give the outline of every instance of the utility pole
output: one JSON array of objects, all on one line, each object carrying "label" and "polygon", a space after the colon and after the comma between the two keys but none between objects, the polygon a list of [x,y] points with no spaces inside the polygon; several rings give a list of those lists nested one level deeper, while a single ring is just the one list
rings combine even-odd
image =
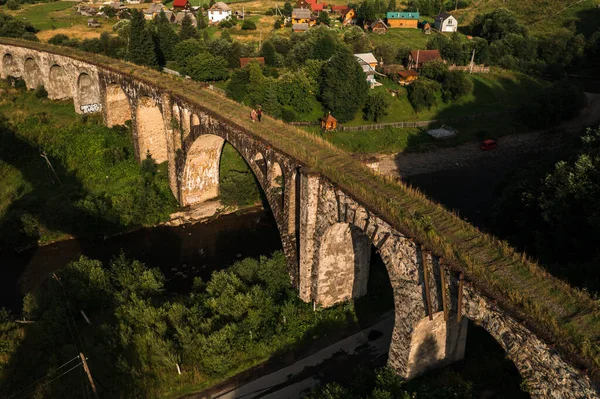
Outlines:
[{"label": "utility pole", "polygon": [[80,352],[79,356],[80,356],[84,369],[85,373],[86,373],[92,390],[94,394],[97,399],[99,398],[95,385],[85,358],[84,354]]},{"label": "utility pole", "polygon": [[474,48],[472,55],[470,66],[470,72],[472,75],[473,71],[474,63],[475,50]]}]

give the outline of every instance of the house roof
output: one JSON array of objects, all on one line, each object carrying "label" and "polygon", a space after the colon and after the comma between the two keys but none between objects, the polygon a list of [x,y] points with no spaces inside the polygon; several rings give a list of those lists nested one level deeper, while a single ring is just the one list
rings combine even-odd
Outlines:
[{"label": "house roof", "polygon": [[331,5],[331,10],[335,11],[339,11],[341,12],[346,11],[344,10],[351,8],[346,5]]},{"label": "house roof", "polygon": [[360,61],[364,62],[368,64],[377,64],[378,62],[377,60],[372,53],[359,53],[353,55]]},{"label": "house roof", "polygon": [[264,57],[250,57],[248,58],[240,58],[240,68],[244,68],[247,64],[253,61],[255,61],[262,65],[266,64],[265,63]]},{"label": "house roof", "polygon": [[293,24],[292,29],[294,31],[306,31],[310,28],[309,27],[308,23],[300,23],[296,24]]},{"label": "house roof", "polygon": [[223,2],[217,2],[208,10],[213,11],[230,11],[231,9],[228,5]]},{"label": "house roof", "polygon": [[379,19],[377,20],[370,25],[370,28],[374,28],[375,27],[380,23],[387,29],[388,28],[387,25],[382,21],[384,20]]},{"label": "house roof", "polygon": [[336,117],[335,119],[330,113],[327,115],[320,119],[326,123],[334,122],[338,122],[337,121]]},{"label": "house roof", "polygon": [[416,71],[412,70],[403,70],[398,72],[398,73],[401,77],[405,78],[413,76],[418,76],[418,74]]},{"label": "house roof", "polygon": [[189,16],[192,21],[192,23],[195,27],[197,25],[197,21],[196,18],[192,12],[187,11],[182,11],[176,14],[175,22],[179,24],[181,24],[186,15],[190,15]]},{"label": "house roof", "polygon": [[435,19],[436,21],[440,21],[442,22],[450,17],[452,17],[452,15],[446,12],[442,12],[436,16]]},{"label": "house roof", "polygon": [[184,7],[189,4],[189,0],[174,0],[173,5],[173,7]]},{"label": "house roof", "polygon": [[419,17],[420,19],[419,12],[387,12],[387,18],[390,19],[417,19],[418,21]]},{"label": "house roof", "polygon": [[160,13],[160,11],[164,8],[162,4],[160,3],[153,3],[151,6],[143,11],[145,14],[149,14]]},{"label": "house roof", "polygon": [[318,11],[323,11],[324,7],[324,6],[328,5],[325,3],[312,3],[311,5],[310,3],[311,9],[313,12]]},{"label": "house roof", "polygon": [[311,14],[311,10],[307,9],[293,9],[292,16],[292,18],[310,18]]},{"label": "house roof", "polygon": [[421,64],[431,61],[440,59],[441,60],[442,58],[440,53],[439,50],[412,50],[410,54],[413,60],[416,62],[418,57],[418,63]]}]

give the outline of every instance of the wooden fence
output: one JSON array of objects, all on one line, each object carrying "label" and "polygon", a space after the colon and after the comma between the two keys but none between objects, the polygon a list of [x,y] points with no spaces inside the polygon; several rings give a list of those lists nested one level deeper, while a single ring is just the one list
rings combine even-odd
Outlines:
[{"label": "wooden fence", "polygon": [[338,126],[338,131],[356,131],[379,130],[390,128],[399,128],[422,127],[428,127],[435,124],[443,124],[441,123],[449,124],[482,118],[488,118],[512,114],[515,112],[511,110],[507,111],[494,111],[483,113],[473,114],[461,117],[425,121],[399,122],[354,126]]},{"label": "wooden fence", "polygon": [[451,65],[447,68],[451,71],[455,70],[467,72],[478,73],[489,73],[490,71],[490,67],[482,64],[483,65],[473,65],[473,69],[471,71],[471,66],[469,65],[465,66]]},{"label": "wooden fence", "polygon": [[316,126],[320,125],[320,122],[316,121],[303,121],[299,122],[288,122],[289,125],[296,126]]}]

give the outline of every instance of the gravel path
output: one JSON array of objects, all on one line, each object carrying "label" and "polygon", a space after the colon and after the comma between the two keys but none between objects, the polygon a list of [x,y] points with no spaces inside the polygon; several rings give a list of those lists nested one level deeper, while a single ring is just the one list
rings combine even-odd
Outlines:
[{"label": "gravel path", "polygon": [[[498,140],[499,145],[497,149],[490,151],[482,151],[479,147],[479,143],[468,143],[455,147],[441,149],[426,153],[407,153],[376,155],[379,161],[379,171],[386,174],[405,176],[411,176],[443,170],[463,168],[488,163],[496,163],[500,162],[504,164],[521,158],[527,154],[533,155],[537,152],[547,151],[560,146],[564,138],[563,134],[550,134],[546,132],[533,132],[522,134],[506,136]],[[582,112],[579,117],[562,124],[559,128],[568,132],[577,131],[583,127],[588,126],[600,120],[600,94],[593,94],[587,93],[589,104]]]}]

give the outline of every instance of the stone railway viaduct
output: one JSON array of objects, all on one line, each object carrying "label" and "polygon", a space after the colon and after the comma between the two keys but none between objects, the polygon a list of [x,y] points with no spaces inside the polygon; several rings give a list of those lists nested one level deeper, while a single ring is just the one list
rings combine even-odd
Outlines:
[{"label": "stone railway viaduct", "polygon": [[141,159],[150,154],[158,162],[168,161],[170,187],[183,207],[218,197],[220,156],[225,140],[234,146],[250,166],[267,198],[277,223],[293,284],[298,288],[301,299],[326,307],[366,294],[371,246],[375,246],[386,266],[394,292],[395,323],[388,364],[407,379],[460,359],[464,356],[468,319],[482,326],[499,342],[524,378],[533,398],[598,398],[596,387],[589,377],[555,349],[471,283],[463,282],[462,275],[445,266],[442,259],[413,240],[406,232],[392,225],[333,181],[307,167],[306,161],[292,157],[271,143],[207,104],[216,95],[203,88],[205,95],[192,100],[173,93],[166,82],[134,77],[130,70],[138,67],[118,61],[120,68],[97,61],[88,61],[85,54],[65,56],[62,49],[2,39],[0,43],[0,74],[2,78],[17,77],[23,78],[30,90],[44,84],[50,99],[72,99],[77,113],[101,113],[107,126],[119,125],[131,119],[137,158]]}]

